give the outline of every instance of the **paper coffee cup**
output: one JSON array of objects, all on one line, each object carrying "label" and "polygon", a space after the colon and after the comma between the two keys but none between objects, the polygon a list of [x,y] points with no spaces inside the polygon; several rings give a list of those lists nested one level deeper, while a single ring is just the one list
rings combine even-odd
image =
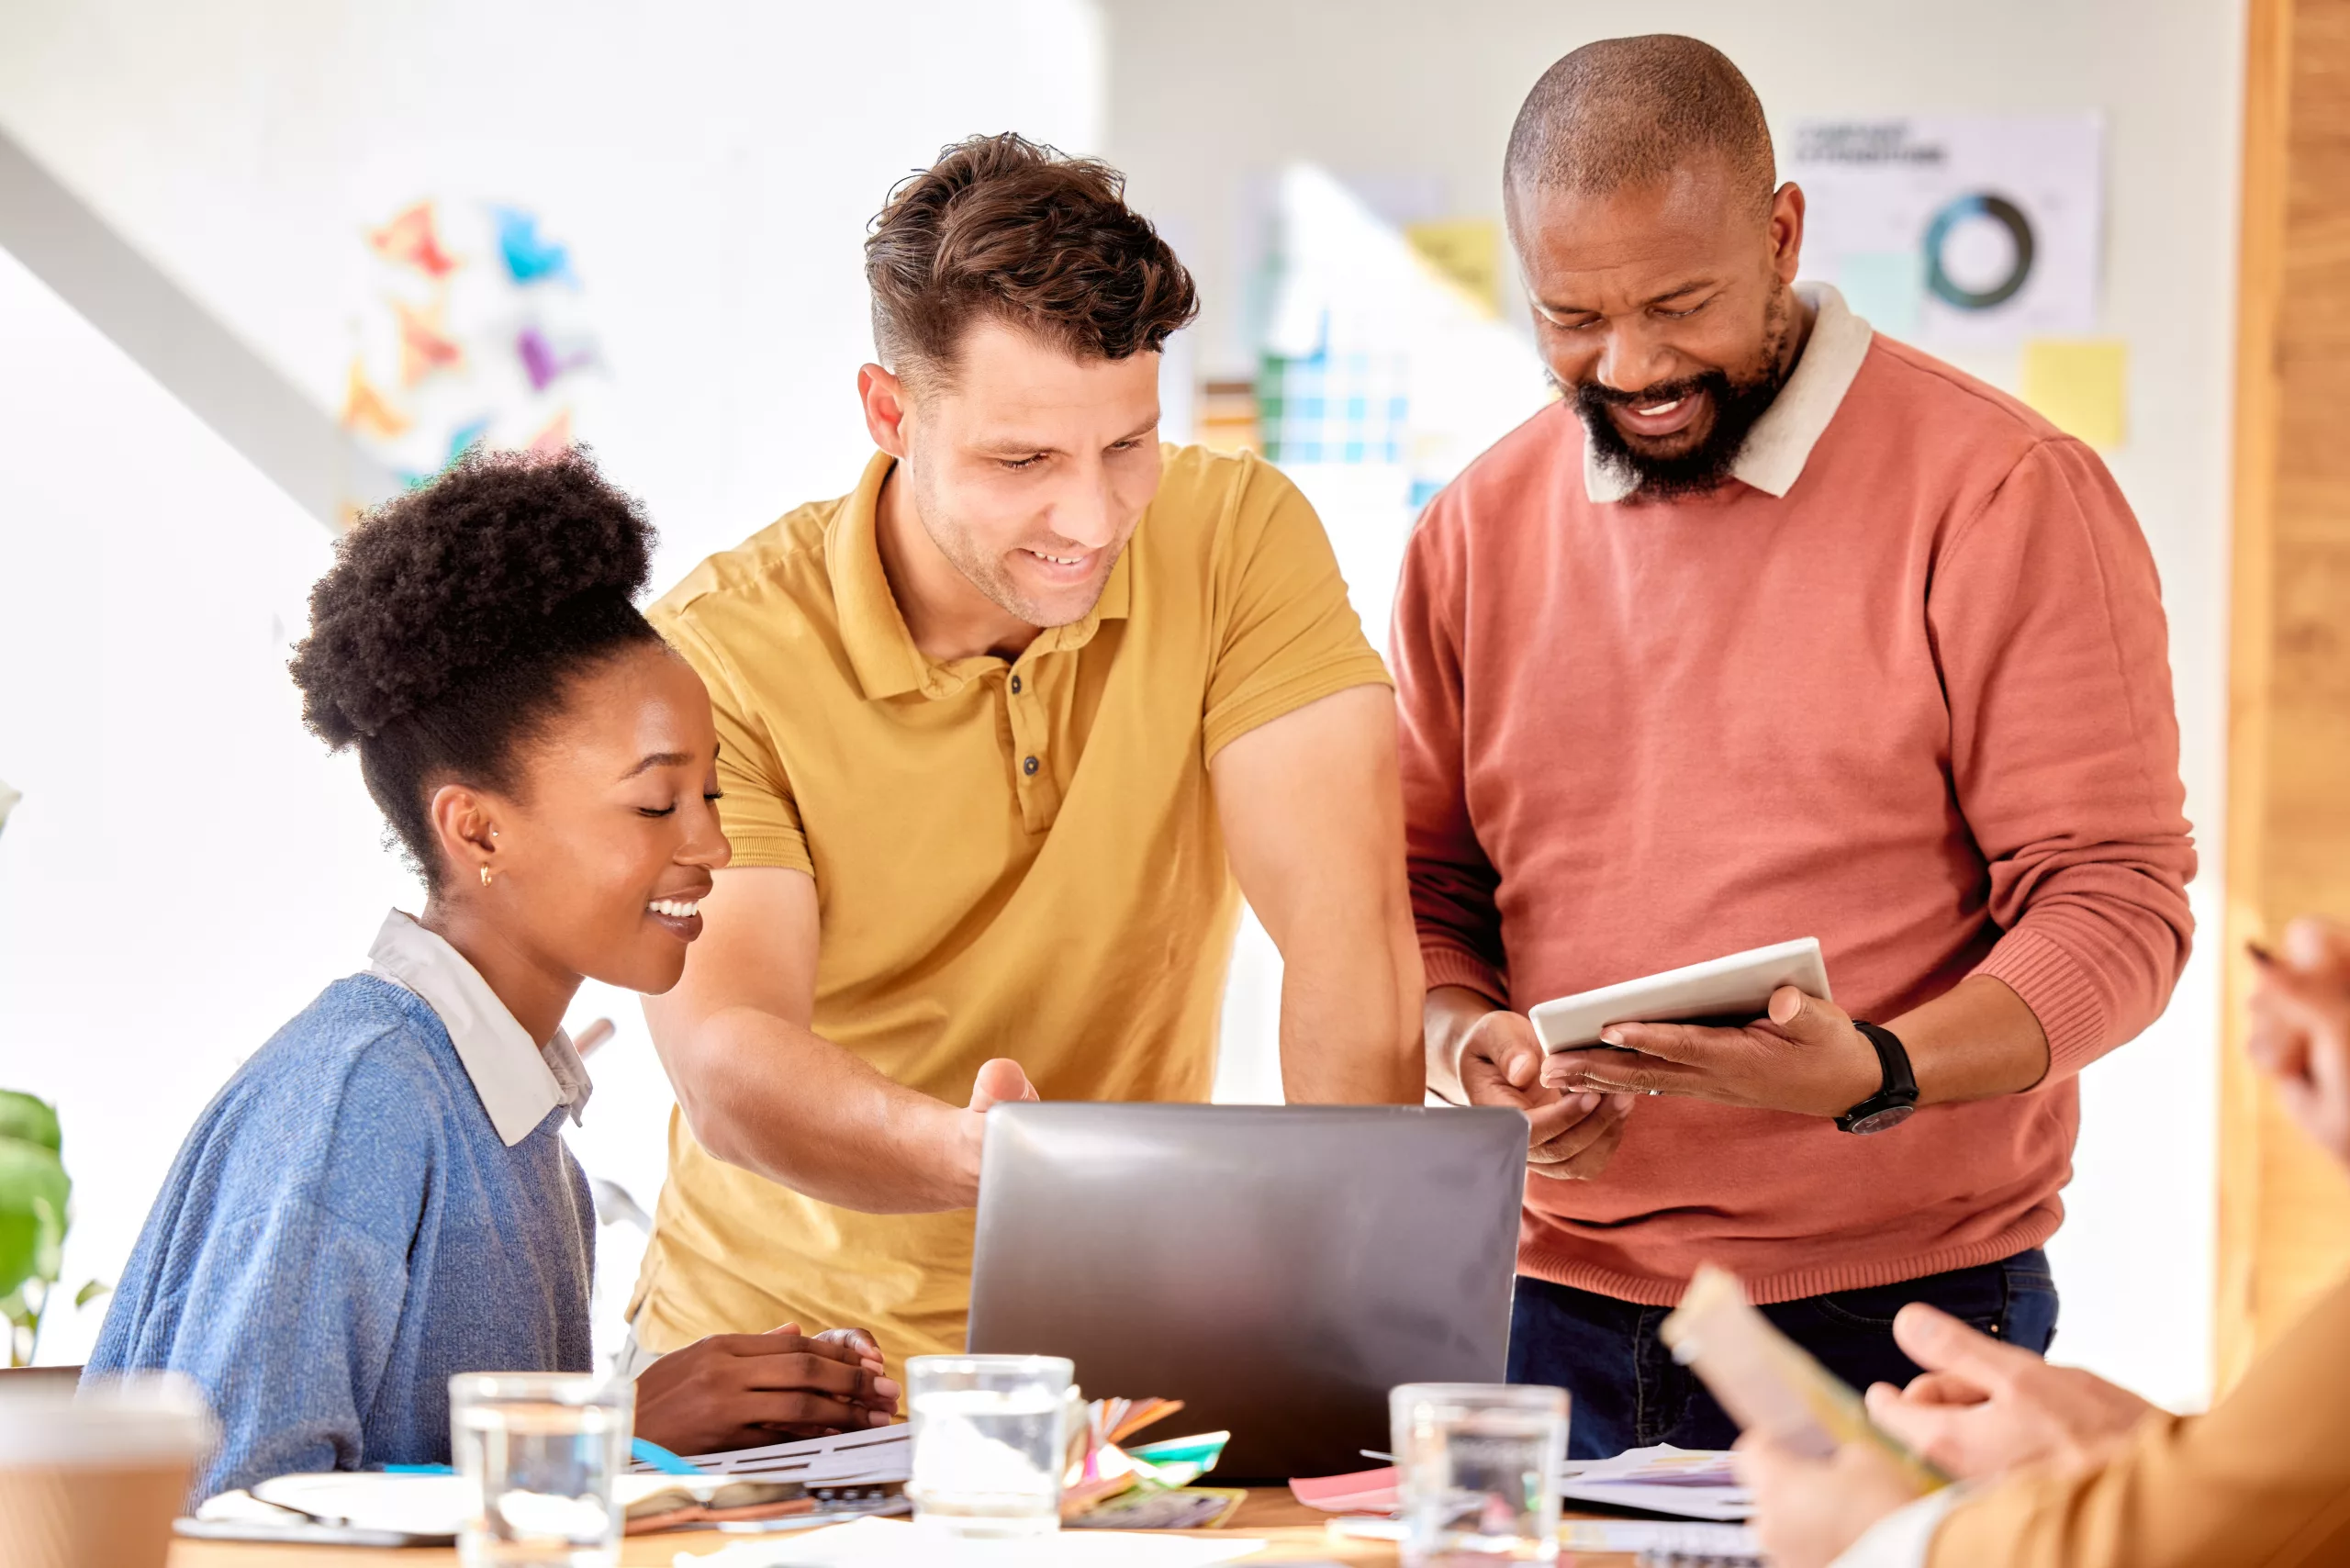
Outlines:
[{"label": "paper coffee cup", "polygon": [[83,1391],[0,1377],[0,1562],[19,1568],[162,1568],[170,1548],[173,1522],[186,1504],[196,1470],[217,1441],[217,1428],[198,1389],[185,1377],[164,1372],[111,1381]]}]

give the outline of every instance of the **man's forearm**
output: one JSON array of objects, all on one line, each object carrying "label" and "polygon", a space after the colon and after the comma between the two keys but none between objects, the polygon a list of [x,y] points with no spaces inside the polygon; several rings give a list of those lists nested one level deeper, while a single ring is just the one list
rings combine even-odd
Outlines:
[{"label": "man's forearm", "polygon": [[1398,943],[1392,935],[1387,942],[1353,945],[1342,939],[1319,942],[1292,956],[1285,954],[1281,1019],[1281,1047],[1284,1096],[1291,1103],[1418,1103],[1423,1098],[1420,1036],[1421,968],[1416,944]]},{"label": "man's forearm", "polygon": [[921,1213],[971,1206],[977,1200],[979,1117],[898,1083],[806,1027],[755,1008],[736,1006],[674,1025],[693,1030],[694,1072],[671,1071],[683,1112],[698,1141],[714,1156],[828,1204],[872,1213]]},{"label": "man's forearm", "polygon": [[1919,1084],[1921,1104],[1976,1101],[2028,1090],[2046,1077],[2050,1063],[2049,1043],[2036,1016],[2015,991],[1993,976],[1973,975],[1936,999],[1884,1024],[1903,1041]]}]

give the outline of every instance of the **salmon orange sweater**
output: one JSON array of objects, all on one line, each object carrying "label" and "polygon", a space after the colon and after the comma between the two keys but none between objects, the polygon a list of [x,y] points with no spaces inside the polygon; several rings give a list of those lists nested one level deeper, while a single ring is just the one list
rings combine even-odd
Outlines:
[{"label": "salmon orange sweater", "polygon": [[1651,502],[1586,479],[1583,431],[1570,408],[1555,404],[1504,440],[1433,501],[1410,543],[1393,626],[1413,897],[1430,985],[1464,984],[1521,1011],[1540,1001],[1773,942],[1819,937],[1836,1000],[1857,1017],[1886,1021],[1978,972],[2004,980],[2031,1005],[2051,1041],[2052,1071],[2029,1093],[1930,1108],[1883,1136],[1847,1136],[1828,1120],[1668,1097],[1641,1101],[1613,1164],[1591,1182],[1528,1180],[1520,1271],[1637,1303],[1671,1304],[1700,1260],[1733,1268],[1763,1302],[1883,1283],[1999,1260],[2055,1231],[2078,1119],[2078,1070],[2142,1030],[2163,1010],[2189,947],[2192,869],[2156,571],[2132,514],[2097,456],[2014,400],[1850,318],[1849,387],[1808,388],[1809,449],[1774,457],[1777,495],[1735,479],[1706,496]]}]

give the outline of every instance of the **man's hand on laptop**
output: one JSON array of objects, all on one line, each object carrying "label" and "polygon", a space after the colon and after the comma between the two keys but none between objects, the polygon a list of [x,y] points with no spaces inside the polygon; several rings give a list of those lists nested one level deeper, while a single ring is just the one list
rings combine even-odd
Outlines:
[{"label": "man's hand on laptop", "polygon": [[961,1142],[966,1157],[969,1181],[976,1189],[983,1147],[986,1113],[998,1103],[1037,1101],[1041,1098],[1019,1064],[1012,1058],[990,1058],[979,1067],[967,1109],[960,1117]]},{"label": "man's hand on laptop", "polygon": [[1519,1109],[1529,1121],[1528,1170],[1533,1173],[1561,1180],[1589,1180],[1600,1174],[1620,1145],[1633,1100],[1628,1096],[1587,1092],[1563,1092],[1540,1081],[1543,1050],[1528,1018],[1506,1009],[1492,1009],[1474,1020],[1462,1034],[1456,1059],[1459,1082],[1468,1104]]},{"label": "man's hand on laptop", "polygon": [[1604,1044],[1625,1049],[1592,1048],[1558,1052],[1540,1064],[1540,1082],[1563,1093],[1678,1094],[1740,1106],[1781,1110],[1830,1117],[1841,1115],[1881,1089],[1884,1072],[1874,1047],[1835,1003],[1784,986],[1771,997],[1767,1015],[1743,1027],[1725,1028],[1683,1024],[1630,1023],[1609,1025],[1600,1036]]},{"label": "man's hand on laptop", "polygon": [[982,1115],[997,1103],[1038,1101],[1040,1097],[1018,1063],[1011,1058],[991,1058],[981,1065],[976,1076],[968,1110]]}]

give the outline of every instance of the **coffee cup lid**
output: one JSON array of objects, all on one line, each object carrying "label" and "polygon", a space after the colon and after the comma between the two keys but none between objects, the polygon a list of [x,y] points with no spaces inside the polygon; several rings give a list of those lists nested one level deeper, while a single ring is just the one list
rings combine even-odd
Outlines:
[{"label": "coffee cup lid", "polygon": [[218,1441],[218,1426],[195,1382],[175,1372],[151,1372],[96,1381],[78,1390],[9,1386],[12,1380],[0,1379],[0,1468],[50,1468],[202,1460]]}]

